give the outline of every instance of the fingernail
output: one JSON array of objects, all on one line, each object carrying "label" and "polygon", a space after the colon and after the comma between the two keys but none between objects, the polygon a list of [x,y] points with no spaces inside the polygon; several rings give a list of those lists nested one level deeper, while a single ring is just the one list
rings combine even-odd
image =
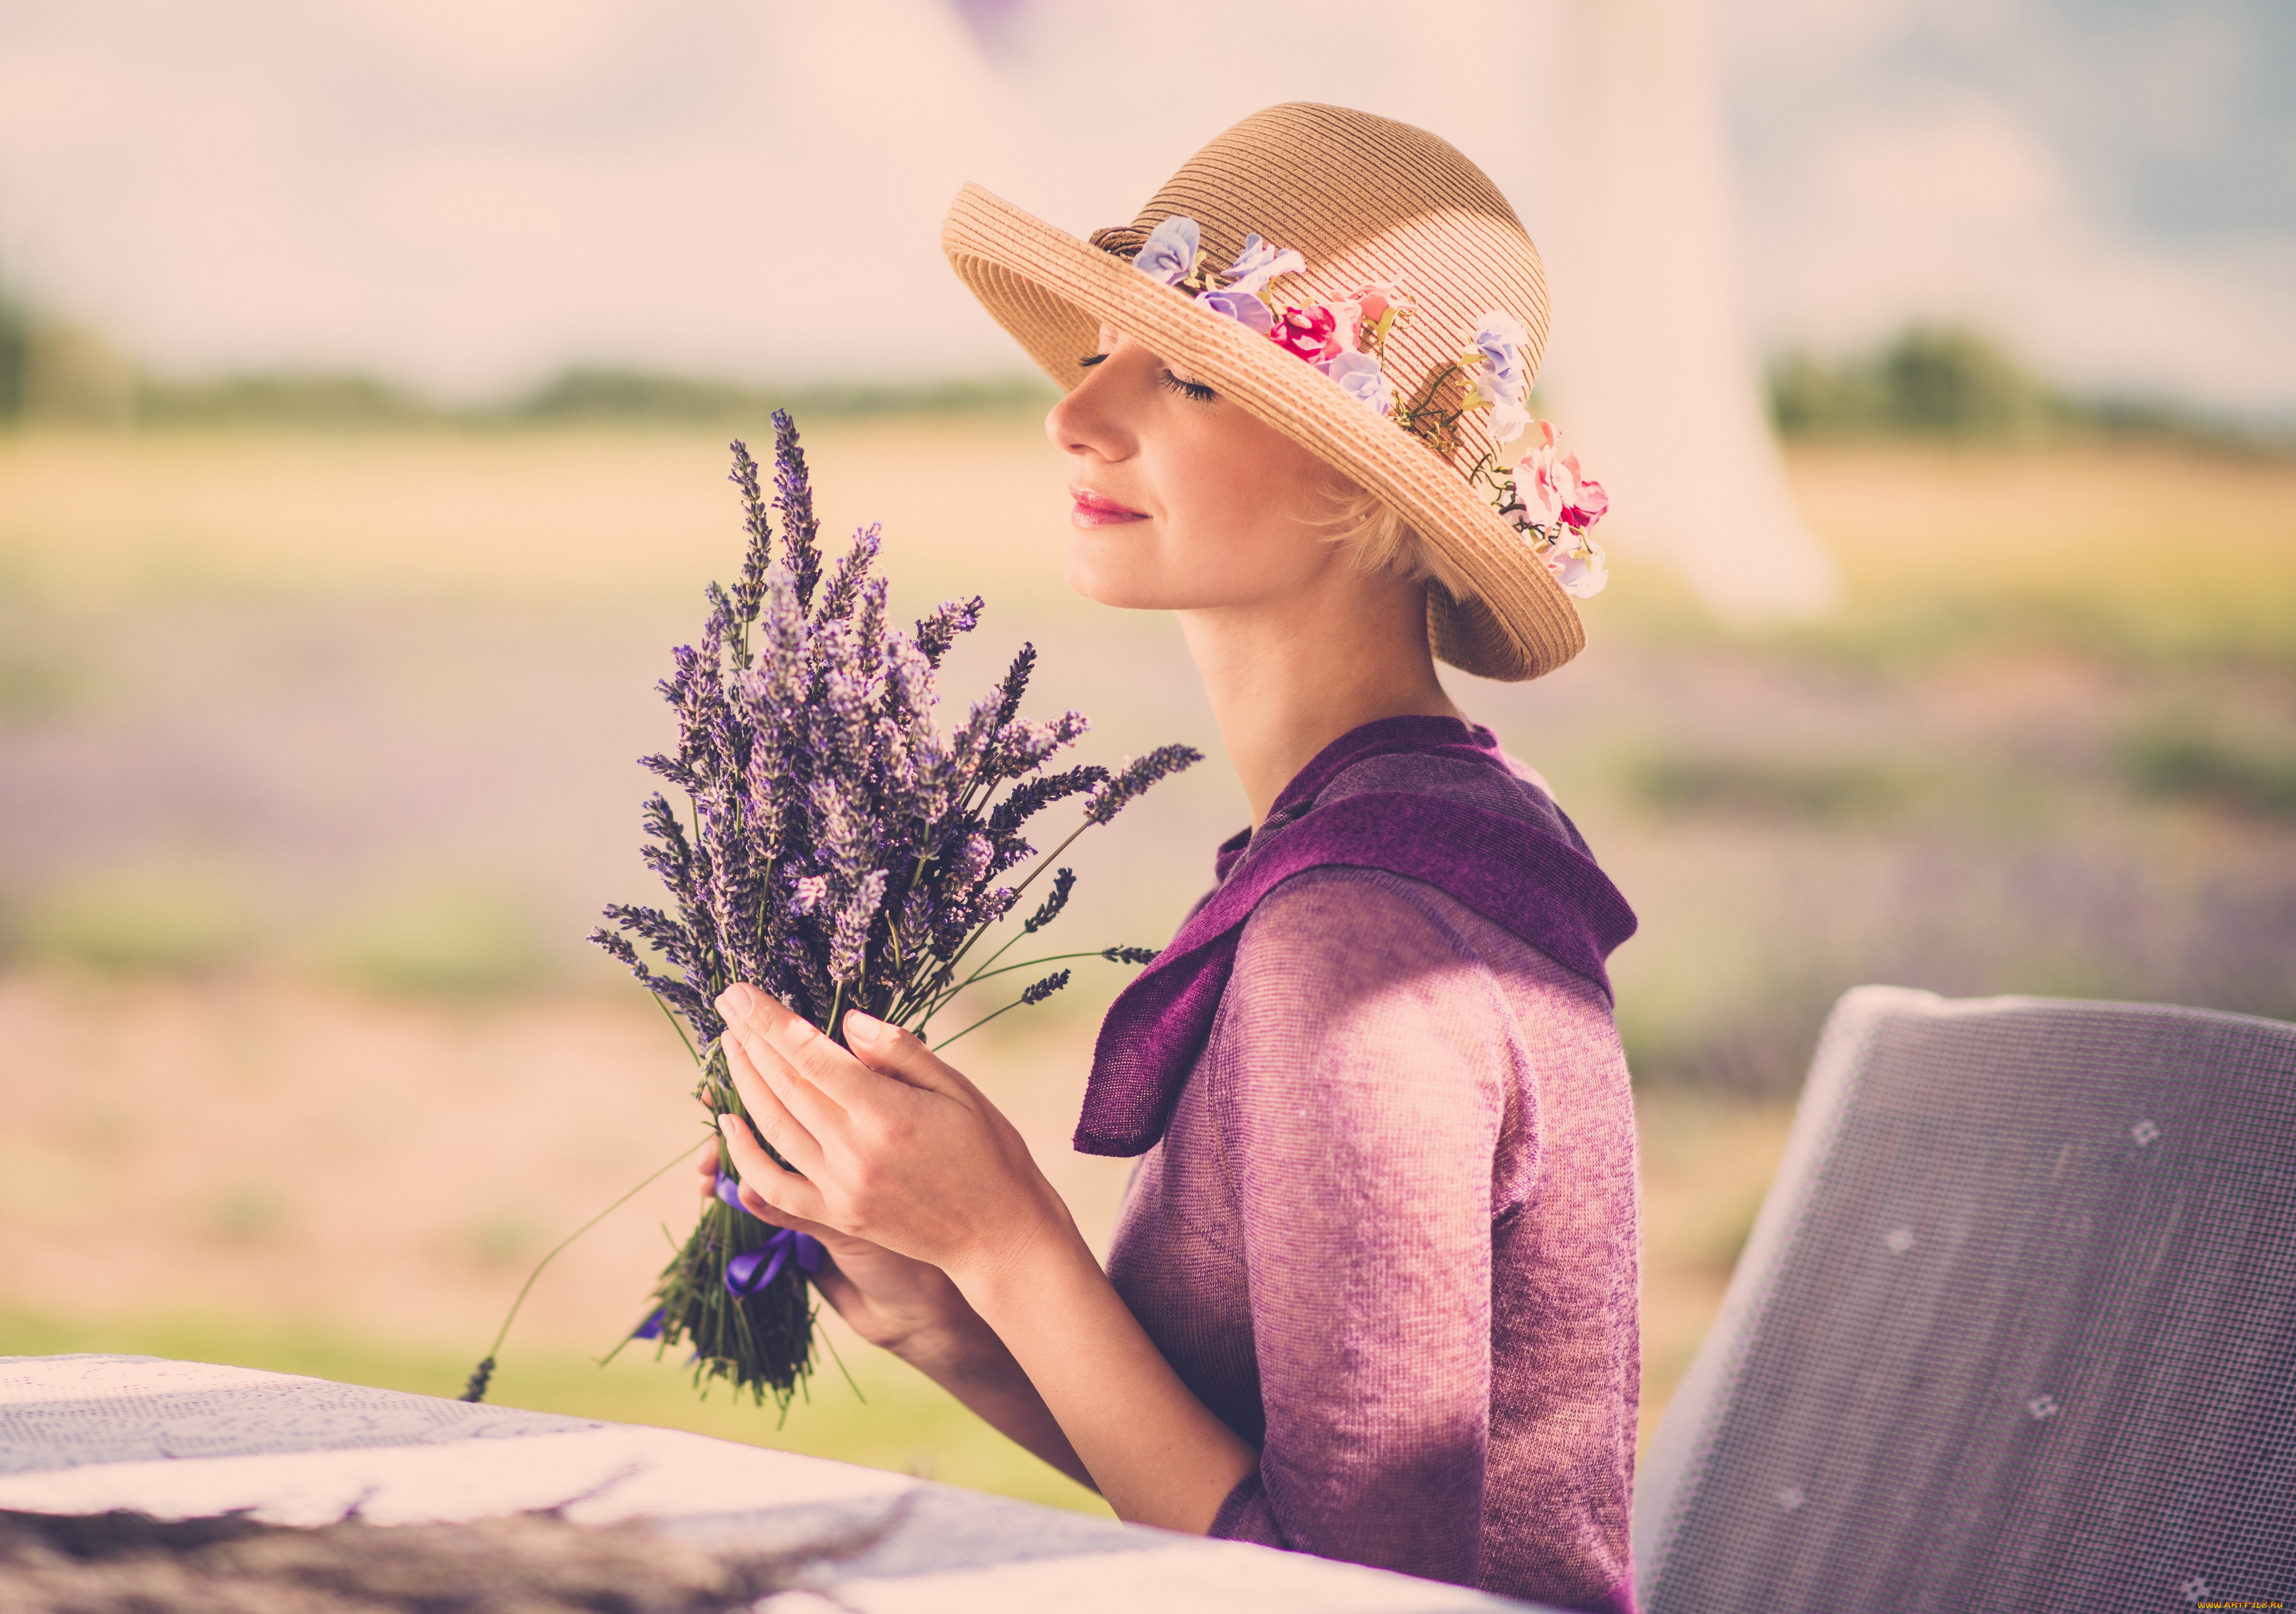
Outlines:
[{"label": "fingernail", "polygon": [[842,1024],[849,1041],[857,1035],[864,1040],[874,1042],[881,1039],[886,1029],[885,1022],[859,1010],[847,1011]]},{"label": "fingernail", "polygon": [[722,1015],[730,1020],[746,1019],[750,1012],[752,989],[745,984],[737,982],[730,986],[717,997],[716,1005]]},{"label": "fingernail", "polygon": [[734,1117],[729,1113],[718,1116],[718,1125],[720,1132],[730,1136],[734,1132]]}]

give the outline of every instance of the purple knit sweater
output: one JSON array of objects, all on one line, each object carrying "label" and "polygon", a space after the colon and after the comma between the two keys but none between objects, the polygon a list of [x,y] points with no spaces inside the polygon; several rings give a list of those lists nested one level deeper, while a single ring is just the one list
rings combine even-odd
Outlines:
[{"label": "purple knit sweater", "polygon": [[[1263,1456],[1221,1510],[1211,1532],[1606,1614],[1633,1610],[1628,1526],[1638,1389],[1636,1146],[1627,1073],[1604,990],[1431,884],[1376,868],[1323,865],[1289,875],[1259,900],[1243,924],[1209,1036],[1128,1192],[1108,1265],[1113,1284],[1186,1384]],[[1411,750],[1364,758],[1321,785],[1316,808],[1365,792],[1423,791],[1521,819],[1527,834],[1566,833],[1546,794],[1517,774]],[[1224,871],[1224,886],[1248,866],[1257,844]]]}]

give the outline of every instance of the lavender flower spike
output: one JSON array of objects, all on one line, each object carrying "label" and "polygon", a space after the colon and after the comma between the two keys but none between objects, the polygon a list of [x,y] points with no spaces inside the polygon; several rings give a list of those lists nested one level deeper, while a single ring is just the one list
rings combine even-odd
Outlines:
[{"label": "lavender flower spike", "polygon": [[1023,1005],[1033,1006],[1064,987],[1071,979],[1071,971],[1064,969],[1045,978],[1024,989],[1020,1001]]},{"label": "lavender flower spike", "polygon": [[1201,753],[1188,745],[1168,745],[1127,764],[1113,776],[1093,789],[1085,816],[1089,823],[1106,824],[1125,807],[1157,782],[1203,760]]}]

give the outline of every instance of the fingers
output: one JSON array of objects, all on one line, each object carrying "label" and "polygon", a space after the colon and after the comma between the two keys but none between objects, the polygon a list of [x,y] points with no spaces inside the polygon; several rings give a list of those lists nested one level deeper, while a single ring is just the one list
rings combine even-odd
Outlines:
[{"label": "fingers", "polygon": [[730,1041],[726,1045],[728,1069],[752,1123],[773,1149],[801,1172],[817,1176],[823,1156],[821,1144],[812,1131],[792,1111],[781,1096],[785,1087],[795,1094],[803,1084],[791,1082],[784,1070],[783,1087],[778,1088],[763,1077],[743,1045]]},{"label": "fingers", "polygon": [[719,1124],[742,1186],[743,1206],[763,1219],[776,1219],[782,1215],[817,1221],[824,1208],[818,1191],[806,1178],[775,1163],[742,1118],[729,1114],[719,1117]]},{"label": "fingers", "polygon": [[970,1094],[972,1084],[932,1053],[921,1040],[907,1031],[857,1010],[846,1012],[841,1025],[849,1046],[869,1069],[926,1091]]},{"label": "fingers", "polygon": [[[797,1081],[794,1088],[811,1087],[822,1101],[847,1108],[865,1100],[871,1086],[869,1069],[814,1027],[770,995],[738,982],[716,1000],[732,1036],[749,1051],[761,1069],[770,1073],[770,1058],[777,1058]],[[788,1094],[791,1106],[809,1124],[831,1120],[825,1114],[806,1114],[807,1097],[795,1089]]]}]

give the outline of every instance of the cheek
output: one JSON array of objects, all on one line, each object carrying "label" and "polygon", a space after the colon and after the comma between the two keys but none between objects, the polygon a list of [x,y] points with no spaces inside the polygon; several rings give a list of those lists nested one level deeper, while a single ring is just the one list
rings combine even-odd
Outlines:
[{"label": "cheek", "polygon": [[1066,553],[1065,578],[1075,592],[1103,604],[1131,609],[1188,610],[1258,603],[1297,590],[1333,561],[1334,552],[1316,528],[1299,518],[1319,510],[1324,475],[1314,460],[1264,428],[1241,433],[1231,429],[1187,434],[1168,442],[1143,444],[1139,469],[1156,493],[1160,520],[1072,531]]}]

